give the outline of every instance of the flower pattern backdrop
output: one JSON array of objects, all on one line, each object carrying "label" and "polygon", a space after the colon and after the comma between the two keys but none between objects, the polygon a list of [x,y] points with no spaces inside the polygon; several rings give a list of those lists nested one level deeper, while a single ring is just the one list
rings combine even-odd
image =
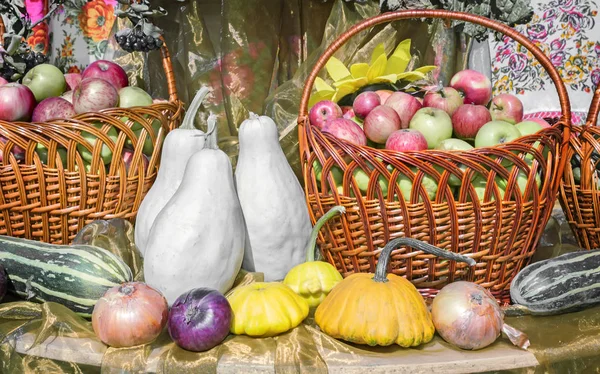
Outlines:
[{"label": "flower pattern backdrop", "polygon": [[[539,47],[550,59],[559,72],[570,93],[573,108],[584,110],[589,103],[594,89],[600,82],[600,21],[598,13],[598,0],[538,0],[535,5],[535,13],[530,23],[515,27]],[[526,96],[543,91],[554,91],[553,85],[546,72],[531,53],[510,38],[505,37],[491,42],[492,60],[492,75],[495,93],[508,92]],[[582,107],[578,108],[577,96],[590,98],[581,103]]]},{"label": "flower pattern backdrop", "polygon": [[[113,12],[118,5],[117,0],[66,0],[48,22],[42,23],[35,27],[33,32],[28,40],[28,44],[38,51],[49,54],[51,62],[66,72],[79,72],[88,64],[102,57],[107,47],[107,40],[116,18]],[[34,22],[41,18],[48,9],[48,0],[26,0],[28,13]]]}]

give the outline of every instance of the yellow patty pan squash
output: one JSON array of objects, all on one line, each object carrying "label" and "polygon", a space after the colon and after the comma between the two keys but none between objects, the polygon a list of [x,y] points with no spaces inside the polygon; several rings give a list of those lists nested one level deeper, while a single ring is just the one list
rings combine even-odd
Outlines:
[{"label": "yellow patty pan squash", "polygon": [[306,262],[298,265],[291,269],[282,282],[290,287],[296,293],[306,300],[311,308],[317,307],[325,298],[329,293],[343,278],[334,266],[329,263],[322,261],[315,261],[314,257],[317,237],[322,226],[330,219],[336,215],[345,213],[345,208],[342,206],[334,206],[318,220],[313,228],[306,250],[307,256]]},{"label": "yellow patty pan squash", "polygon": [[457,261],[462,261],[474,266],[475,260],[436,247],[418,240],[407,238],[398,238],[389,242],[380,254],[375,274],[365,273],[356,273],[349,276],[337,285],[316,310],[315,321],[323,332],[335,338],[359,344],[387,346],[395,343],[403,347],[412,347],[429,342],[433,338],[435,330],[431,317],[424,300],[413,284],[404,278],[393,274],[385,274],[392,250],[399,246],[404,245],[435,255]]},{"label": "yellow patty pan squash", "polygon": [[230,332],[237,335],[243,334],[254,337],[271,337],[288,331],[299,325],[308,315],[309,311],[308,303],[287,286],[281,283],[256,282],[237,288],[227,297],[233,312],[233,318],[231,323]]}]

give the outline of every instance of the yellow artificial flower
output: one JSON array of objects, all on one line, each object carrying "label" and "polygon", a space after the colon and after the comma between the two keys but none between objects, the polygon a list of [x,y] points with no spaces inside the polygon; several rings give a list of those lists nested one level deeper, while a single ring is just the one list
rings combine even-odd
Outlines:
[{"label": "yellow artificial flower", "polygon": [[421,67],[412,71],[405,71],[411,59],[410,49],[411,39],[406,39],[399,44],[391,56],[387,58],[383,43],[376,46],[372,54],[370,63],[355,63],[348,68],[337,58],[331,57],[326,65],[327,72],[333,81],[332,87],[318,76],[315,81],[316,92],[311,95],[309,102],[309,108],[321,100],[329,100],[337,102],[345,96],[355,92],[367,85],[381,83],[388,83],[393,84],[400,80],[411,82],[426,78],[426,74],[437,67],[429,65]]}]

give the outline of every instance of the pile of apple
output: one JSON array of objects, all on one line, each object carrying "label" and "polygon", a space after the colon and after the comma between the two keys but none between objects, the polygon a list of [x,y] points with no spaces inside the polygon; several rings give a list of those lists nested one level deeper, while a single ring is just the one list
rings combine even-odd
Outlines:
[{"label": "pile of apple", "polygon": [[[19,121],[46,122],[57,119],[67,119],[76,115],[111,108],[126,108],[150,105],[161,100],[155,100],[145,91],[137,87],[129,86],[128,76],[123,68],[117,64],[106,60],[92,62],[82,73],[72,73],[64,74],[56,67],[50,64],[41,64],[31,69],[23,78],[21,83],[8,83],[0,77],[0,120],[12,122]],[[148,136],[142,151],[144,166],[148,166],[154,146]],[[131,141],[129,140],[121,156],[128,170],[133,156]],[[81,144],[78,148],[88,172],[93,154]],[[111,162],[113,154],[105,144],[100,153],[105,166]],[[47,148],[39,143],[35,149],[42,162],[47,163]],[[23,161],[25,151],[16,145],[11,151],[18,161]],[[80,134],[92,147],[98,139],[92,134],[84,131]],[[136,123],[130,128],[139,137],[143,129],[142,124]],[[117,129],[113,127],[109,130],[107,135],[116,142],[118,135]],[[58,148],[64,164],[66,161],[66,149]],[[157,120],[153,125],[155,131],[159,130],[161,124]],[[93,125],[100,129],[104,124],[98,123]],[[0,142],[5,143],[6,139],[0,136]],[[0,149],[0,163],[3,156]]]},{"label": "pile of apple", "polygon": [[422,100],[408,93],[384,90],[363,92],[356,97],[351,107],[341,107],[329,100],[324,100],[317,103],[310,109],[309,118],[311,124],[336,137],[357,145],[366,145],[398,151],[419,151],[427,149],[454,150],[467,150],[476,147],[486,147],[512,141],[522,136],[532,134],[551,125],[541,119],[531,119],[523,122],[523,104],[516,96],[509,94],[501,94],[492,98],[492,83],[486,76],[476,71],[467,69],[456,73],[450,81],[450,87],[430,87]]},{"label": "pile of apple", "polygon": [[[488,147],[512,141],[523,136],[533,134],[551,125],[542,119],[532,119],[523,121],[523,104],[516,96],[509,94],[500,94],[492,98],[492,83],[486,76],[476,71],[467,69],[458,72],[452,77],[449,87],[428,87],[427,92],[422,99],[401,91],[396,92],[385,90],[361,92],[355,99],[352,106],[342,107],[331,101],[325,100],[316,103],[309,112],[310,124],[335,137],[360,146],[369,146],[397,151],[420,151],[428,149],[449,150],[467,150],[479,147]],[[525,174],[518,176],[519,187],[524,190],[527,179]],[[479,186],[478,195],[485,189],[485,183],[474,183]]]}]

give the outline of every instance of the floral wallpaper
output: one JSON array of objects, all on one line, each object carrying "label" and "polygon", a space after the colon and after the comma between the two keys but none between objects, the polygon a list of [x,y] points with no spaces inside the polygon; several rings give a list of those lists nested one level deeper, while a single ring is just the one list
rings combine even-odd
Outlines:
[{"label": "floral wallpaper", "polygon": [[[563,80],[570,90],[591,93],[600,82],[600,28],[598,16],[598,2],[594,0],[552,0],[538,2],[536,11],[531,22],[526,25],[518,26],[518,30],[530,38],[551,60],[560,73]],[[504,38],[493,45],[491,50],[494,51],[492,73],[496,92],[515,92],[522,95],[527,91],[539,91],[552,84],[543,68],[530,52],[508,37]]]},{"label": "floral wallpaper", "polygon": [[[51,62],[66,72],[79,72],[90,63],[101,58],[107,48],[107,41],[116,18],[113,12],[118,5],[117,0],[66,0],[49,20],[36,26],[27,43],[37,51],[49,54]],[[48,0],[26,0],[27,11],[34,22],[40,19],[48,9]]]}]

